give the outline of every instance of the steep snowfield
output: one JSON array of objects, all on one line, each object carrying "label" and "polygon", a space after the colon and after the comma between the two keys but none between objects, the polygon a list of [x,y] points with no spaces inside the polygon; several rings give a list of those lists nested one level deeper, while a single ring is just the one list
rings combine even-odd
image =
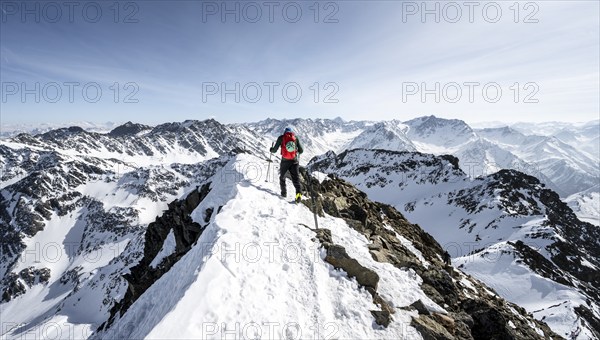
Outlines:
[{"label": "steep snowfield", "polygon": [[[370,310],[375,309],[370,294],[344,273],[337,270],[323,260],[324,254],[314,239],[314,233],[302,224],[312,226],[313,215],[304,205],[295,205],[278,197],[279,186],[273,181],[265,183],[257,174],[243,173],[230,177],[234,169],[242,169],[257,159],[250,156],[240,156],[214,178],[223,177],[193,213],[194,219],[202,221],[205,208],[224,206],[191,250],[167,273],[148,290],[107,333],[99,335],[104,339],[123,338],[220,338],[228,336],[239,338],[421,338],[415,330],[408,325],[414,312],[400,311],[394,316],[395,321],[387,328],[375,325]],[[408,271],[398,269],[390,264],[375,262],[368,251],[368,240],[337,218],[319,218],[319,227],[331,229],[335,242],[343,246],[364,265],[377,271],[382,278],[379,289],[383,297],[397,306],[406,306],[419,299],[426,301],[432,309],[444,310],[428,299],[419,286],[419,279]]]},{"label": "steep snowfield", "polygon": [[[405,132],[409,127],[397,121],[390,121],[386,122],[377,123],[365,129],[362,133],[352,140],[346,149],[368,148],[371,149],[381,149],[397,151],[416,151],[415,147],[405,134]],[[337,150],[333,149],[334,153],[341,150]]]},{"label": "steep snowfield", "polygon": [[481,252],[453,259],[453,264],[478,279],[486,283],[503,297],[510,301],[518,304],[534,315],[537,319],[542,320],[549,324],[555,332],[569,339],[593,339],[594,335],[588,328],[582,327],[581,320],[573,311],[576,307],[585,303],[586,297],[579,293],[571,287],[555,282],[532,271],[515,252],[514,248],[505,241],[494,245]]},{"label": "steep snowfield", "polygon": [[[5,280],[0,281],[3,287],[22,288],[4,297],[0,306],[3,338],[55,338],[76,339],[87,338],[101,322],[105,321],[112,303],[122,294],[125,283],[121,276],[134,264],[139,255],[145,225],[152,221],[167,207],[167,203],[188,191],[197,183],[213,175],[216,167],[223,160],[215,160],[193,165],[173,164],[138,168],[128,167],[115,160],[105,160],[34,152],[23,152],[10,166],[11,170],[30,172],[31,159],[36,160],[37,174],[18,178],[18,182],[2,187],[0,204],[12,220],[10,228],[2,224],[2,232],[15,228],[22,228],[20,234],[23,249],[13,258],[10,252],[4,252],[1,270]],[[32,218],[43,226],[42,230],[32,233],[22,227],[33,227],[27,221],[39,211],[40,216]],[[18,249],[17,239],[2,239],[3,249]],[[12,275],[21,275],[13,279],[3,273],[9,268]],[[29,180],[37,184],[31,191]],[[53,212],[47,215],[44,210],[49,208]],[[52,155],[63,161],[57,163]],[[27,202],[23,207],[19,202]]]},{"label": "steep snowfield", "polygon": [[414,142],[418,150],[422,152],[438,154],[443,153],[447,153],[451,154],[459,149],[463,146],[477,139],[477,136],[471,128],[464,122],[460,120],[453,120],[441,119],[434,116],[426,116],[403,122],[407,127],[406,134],[409,139]]},{"label": "steep snowfield", "polygon": [[600,226],[600,185],[570,196],[565,201],[573,210],[581,220]]}]

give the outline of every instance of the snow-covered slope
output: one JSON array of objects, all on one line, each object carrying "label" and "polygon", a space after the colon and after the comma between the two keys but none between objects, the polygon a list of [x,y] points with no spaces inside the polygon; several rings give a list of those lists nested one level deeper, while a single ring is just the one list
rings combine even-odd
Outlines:
[{"label": "snow-covered slope", "polygon": [[[349,144],[346,149],[355,149],[359,148],[372,149],[382,149],[396,151],[416,151],[416,148],[408,138],[405,133],[408,128],[407,126],[397,121],[386,121],[384,122],[380,122],[368,127]],[[335,152],[336,150],[331,150]]]},{"label": "snow-covered slope", "polygon": [[[472,179],[461,170],[457,159],[451,156],[437,156],[407,152],[393,152],[382,150],[352,150],[337,155],[330,153],[313,160],[310,165],[314,170],[326,173],[333,173],[351,182],[368,194],[371,199],[392,204],[406,215],[411,222],[417,223],[434,236],[460,263],[467,272],[495,287],[512,284],[501,274],[507,264],[490,263],[484,268],[469,259],[502,252],[497,250],[514,247],[511,243],[523,242],[518,254],[526,253],[525,260],[528,267],[527,278],[532,279],[541,276],[554,283],[547,288],[554,292],[565,290],[568,294],[552,294],[535,304],[519,299],[528,295],[512,295],[500,290],[499,294],[525,307],[541,319],[555,311],[546,310],[563,303],[567,296],[577,296],[571,304],[563,306],[561,317],[549,318],[549,325],[563,336],[567,336],[565,329],[581,329],[581,340],[593,333],[594,325],[600,315],[599,278],[600,258],[600,232],[597,227],[577,219],[570,208],[560,200],[557,194],[547,189],[535,178],[513,170],[505,170],[486,176]],[[538,285],[532,284],[511,288],[537,295]]]},{"label": "snow-covered slope", "polygon": [[582,221],[584,221],[600,226],[600,184],[582,192],[569,196],[565,201]]},{"label": "snow-covered slope", "polygon": [[[263,160],[247,154],[220,157],[204,163],[136,169],[116,178],[100,160],[96,168],[64,167],[65,159],[49,162],[34,179],[46,190],[55,189],[65,200],[53,204],[50,190],[37,197],[19,181],[3,188],[2,212],[14,218],[3,222],[3,230],[14,230],[24,244],[2,280],[3,299],[0,308],[4,325],[2,338],[221,338],[225,336],[275,338],[420,338],[443,337],[478,338],[490,331],[508,338],[540,338],[553,336],[547,326],[530,318],[522,309],[501,299],[477,281],[442,264],[440,245],[430,236],[389,207],[366,200],[365,195],[341,180],[310,181],[319,195],[316,201],[319,229],[314,229],[310,200],[296,206],[278,197],[277,182],[254,167]],[[38,230],[26,234],[15,215],[14,205],[21,199],[31,203],[40,214]],[[66,170],[79,182],[50,182],[55,173]],[[51,248],[58,252],[59,261],[42,250]]]},{"label": "snow-covered slope", "polygon": [[470,142],[477,140],[477,136],[474,132],[464,121],[455,119],[451,120],[439,118],[434,116],[426,116],[404,122],[408,127],[406,134],[411,141],[416,145],[418,150],[422,152],[437,154],[443,154],[441,153],[451,154]]},{"label": "snow-covered slope", "polygon": [[[555,332],[568,339],[592,339],[597,338],[597,334],[593,332],[595,325],[590,324],[582,328],[581,318],[576,311],[586,313],[581,307],[586,305],[586,297],[562,282],[545,277],[549,273],[539,272],[531,269],[532,261],[530,248],[521,241],[514,242],[500,242],[488,247],[483,251],[470,255],[454,259],[454,264],[486,283],[502,296],[510,301],[516,301],[539,320],[543,320],[551,326]],[[536,259],[541,263],[546,264],[543,259]]]},{"label": "snow-covered slope", "polygon": [[598,159],[585,152],[580,151],[581,146],[590,144],[583,141],[575,146],[569,145],[557,137],[527,136],[511,128],[481,129],[477,133],[487,140],[494,143],[499,147],[509,151],[527,163],[531,171],[524,171],[537,177],[536,172],[543,175],[559,188],[561,195],[566,196],[585,190],[597,184],[600,174]]}]

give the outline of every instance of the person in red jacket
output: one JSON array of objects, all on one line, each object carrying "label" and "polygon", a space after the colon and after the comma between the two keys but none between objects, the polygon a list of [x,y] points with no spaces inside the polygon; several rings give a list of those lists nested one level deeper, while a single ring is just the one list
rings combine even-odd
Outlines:
[{"label": "person in red jacket", "polygon": [[294,133],[291,128],[286,127],[283,134],[279,136],[274,146],[270,150],[271,153],[275,153],[280,146],[281,148],[281,155],[280,172],[279,176],[281,192],[282,197],[286,197],[287,194],[285,178],[286,174],[289,170],[296,193],[295,199],[298,203],[302,198],[299,174],[299,155],[303,153],[303,149],[299,139]]}]

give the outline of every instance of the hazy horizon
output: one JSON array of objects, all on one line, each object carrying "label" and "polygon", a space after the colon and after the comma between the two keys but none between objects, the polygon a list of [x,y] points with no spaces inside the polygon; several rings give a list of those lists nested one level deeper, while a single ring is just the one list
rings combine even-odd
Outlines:
[{"label": "hazy horizon", "polygon": [[56,126],[57,128],[74,126],[94,128],[107,127],[112,126],[114,127],[122,125],[128,122],[152,126],[156,126],[169,123],[189,121],[202,121],[212,119],[224,124],[249,124],[271,119],[280,120],[294,120],[298,119],[313,120],[333,120],[339,118],[346,122],[359,121],[365,121],[376,122],[397,120],[395,121],[405,122],[414,119],[431,116],[441,119],[451,120],[456,119],[460,120],[472,127],[477,128],[509,126],[521,124],[552,124],[576,126],[581,126],[593,123],[598,123],[600,130],[600,118],[577,122],[563,121],[545,121],[541,122],[523,121],[514,121],[510,122],[506,121],[468,121],[463,119],[442,117],[437,115],[422,115],[410,117],[407,119],[346,119],[340,116],[329,118],[299,117],[281,118],[267,117],[258,120],[254,120],[231,122],[225,122],[218,119],[218,117],[207,117],[200,119],[165,120],[158,122],[147,122],[135,120],[107,121],[92,121],[88,120],[55,122],[0,122],[0,132],[6,128],[23,126],[32,128],[46,126]]}]

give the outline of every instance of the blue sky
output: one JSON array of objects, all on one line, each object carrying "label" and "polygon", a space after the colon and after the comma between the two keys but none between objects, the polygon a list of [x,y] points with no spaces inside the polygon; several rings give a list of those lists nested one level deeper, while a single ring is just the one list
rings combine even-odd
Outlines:
[{"label": "blue sky", "polygon": [[[460,1],[457,9],[446,2],[427,1],[426,8],[420,8],[422,2],[378,1],[353,1],[309,2],[248,2],[154,1],[120,2],[107,1],[62,3],[2,1],[0,36],[0,79],[2,83],[1,123],[90,121],[99,122],[129,120],[153,124],[168,121],[214,118],[224,122],[256,121],[267,118],[310,117],[357,119],[406,119],[429,114],[471,122],[490,121],[587,121],[599,118],[600,71],[599,1],[583,1],[495,2],[477,2],[472,11]],[[435,6],[439,6],[439,23],[435,16]]]}]

